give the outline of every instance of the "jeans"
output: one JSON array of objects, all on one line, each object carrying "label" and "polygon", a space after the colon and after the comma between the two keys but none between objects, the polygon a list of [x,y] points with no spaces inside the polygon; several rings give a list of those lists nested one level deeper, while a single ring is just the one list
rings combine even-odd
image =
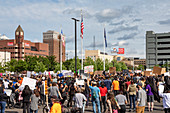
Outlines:
[{"label": "jeans", "polygon": [[106,97],[105,96],[101,96],[102,101],[101,102],[100,107],[101,105],[101,112],[102,110],[102,104],[103,102],[104,110],[105,113],[106,109]]},{"label": "jeans", "polygon": [[1,110],[0,111],[1,113],[5,113],[6,102],[4,101],[0,101]]},{"label": "jeans", "polygon": [[89,102],[89,94],[87,94],[85,95],[87,99],[86,106],[88,106]]},{"label": "jeans", "polygon": [[41,103],[41,104],[45,104],[45,95],[44,94],[40,94],[40,97],[41,101],[40,99]]},{"label": "jeans", "polygon": [[30,113],[38,113],[38,109],[36,110],[34,110],[30,109]]},{"label": "jeans", "polygon": [[83,112],[81,113],[84,113],[86,104],[86,101],[83,102],[83,106],[82,110]]},{"label": "jeans", "polygon": [[133,103],[133,109],[137,108],[136,107],[135,103],[136,97],[136,95],[129,95],[130,103],[130,109],[132,109],[132,101]]},{"label": "jeans", "polygon": [[94,113],[96,113],[96,105],[97,103],[98,113],[101,113],[100,106],[100,102],[99,97],[94,100],[92,100],[93,109]]},{"label": "jeans", "polygon": [[26,109],[27,111],[27,113],[31,113],[30,112],[30,102],[23,102],[23,113],[26,113]]}]

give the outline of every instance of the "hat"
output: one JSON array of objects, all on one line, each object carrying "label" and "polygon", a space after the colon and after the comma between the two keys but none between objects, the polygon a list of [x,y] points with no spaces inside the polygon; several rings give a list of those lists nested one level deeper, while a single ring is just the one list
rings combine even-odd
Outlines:
[{"label": "hat", "polygon": [[142,83],[140,82],[137,84],[142,87]]}]

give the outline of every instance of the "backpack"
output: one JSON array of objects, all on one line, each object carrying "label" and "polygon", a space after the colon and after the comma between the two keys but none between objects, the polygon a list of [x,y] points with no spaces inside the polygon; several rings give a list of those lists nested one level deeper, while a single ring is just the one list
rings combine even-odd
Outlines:
[{"label": "backpack", "polygon": [[97,98],[97,94],[95,90],[93,90],[92,99],[96,100],[95,99]]}]

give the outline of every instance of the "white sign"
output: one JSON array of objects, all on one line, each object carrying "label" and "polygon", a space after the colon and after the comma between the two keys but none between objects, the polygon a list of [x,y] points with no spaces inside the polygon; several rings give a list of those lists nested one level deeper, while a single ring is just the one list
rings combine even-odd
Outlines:
[{"label": "white sign", "polygon": [[76,79],[77,86],[78,85],[84,85],[84,80],[80,79]]},{"label": "white sign", "polygon": [[31,71],[27,71],[27,77],[31,77]]},{"label": "white sign", "polygon": [[4,89],[4,90],[8,97],[9,96],[10,96],[12,92],[12,90],[10,89]]},{"label": "white sign", "polygon": [[88,73],[93,72],[94,68],[94,66],[92,65],[88,66],[85,66],[84,69],[84,73]]},{"label": "white sign", "polygon": [[23,79],[22,86],[28,85],[32,91],[33,89],[34,91],[36,84],[36,80],[34,79],[32,79],[28,77],[24,77]]}]

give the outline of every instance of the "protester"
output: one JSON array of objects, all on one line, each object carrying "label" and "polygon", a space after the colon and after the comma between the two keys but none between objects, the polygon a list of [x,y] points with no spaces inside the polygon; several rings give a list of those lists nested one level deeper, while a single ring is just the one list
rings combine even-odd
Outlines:
[{"label": "protester", "polygon": [[40,101],[43,106],[45,103],[45,96],[44,92],[45,94],[44,87],[44,83],[46,82],[41,82],[43,83],[39,86],[40,96]]},{"label": "protester", "polygon": [[30,98],[31,100],[30,109],[30,113],[38,113],[38,104],[40,97],[39,99],[40,94],[39,94],[38,90],[34,89],[34,94],[32,94]]},{"label": "protester", "polygon": [[90,90],[87,84],[87,79],[85,79],[84,82],[85,82],[85,86],[83,87],[85,87],[84,91],[84,95],[85,95],[87,100],[86,103],[86,107],[90,106],[89,105],[89,100]]},{"label": "protester", "polygon": [[120,109],[121,109],[118,103],[115,98],[114,93],[110,92],[109,92],[107,96],[107,102],[109,106],[109,109],[110,113],[117,113],[119,108]]},{"label": "protester", "polygon": [[143,85],[140,81],[138,84],[138,88],[139,88],[137,100],[136,109],[136,113],[144,113],[146,101],[147,95],[146,97],[146,92],[142,89],[143,87]]},{"label": "protester", "polygon": [[147,97],[148,109],[149,113],[151,111],[153,111],[154,103],[154,95],[153,94],[150,86],[148,80],[146,82],[146,87]]},{"label": "protester", "polygon": [[62,112],[60,102],[56,95],[53,96],[51,96],[51,100],[53,105],[52,106],[50,110],[50,113],[62,113],[61,110]]},{"label": "protester", "polygon": [[104,112],[106,112],[106,100],[107,88],[105,86],[104,82],[101,82],[101,87],[99,87],[101,96],[101,112],[102,110],[102,102],[104,107]]},{"label": "protester", "polygon": [[136,92],[137,90],[136,85],[135,85],[133,80],[132,80],[130,85],[129,86],[127,90],[129,92],[130,106],[129,112],[130,111],[131,113],[132,109],[132,102],[133,104],[133,111],[137,110],[136,109],[136,103],[135,105],[136,96]]},{"label": "protester", "polygon": [[59,90],[61,94],[63,99],[61,100],[61,104],[65,104],[64,103],[67,98],[66,89],[68,86],[66,85],[64,86],[61,82],[59,85]]},{"label": "protester", "polygon": [[87,101],[87,100],[84,94],[81,93],[81,89],[79,87],[77,91],[77,92],[73,98],[73,99],[75,102],[75,106],[77,111],[79,111],[79,113],[83,113],[83,101]]},{"label": "protester", "polygon": [[100,93],[100,89],[97,87],[97,83],[95,82],[93,82],[93,86],[90,86],[89,83],[89,78],[87,81],[87,84],[91,90],[92,99],[93,111],[95,113],[96,113],[96,103],[97,105],[98,113],[101,113],[100,104],[101,97]]},{"label": "protester", "polygon": [[2,84],[2,81],[0,81],[0,104],[1,110],[0,108],[0,113],[5,113],[6,102],[7,100],[7,96],[4,91],[4,88]]},{"label": "protester", "polygon": [[119,83],[116,76],[115,77],[113,83],[112,81],[113,88],[112,88],[114,92],[115,97],[116,96],[118,91],[119,91]]},{"label": "protester", "polygon": [[117,101],[120,107],[120,110],[119,108],[118,113],[125,113],[126,111],[126,107],[127,101],[126,96],[124,96],[122,91],[119,91],[118,95],[114,98],[117,100]]},{"label": "protester", "polygon": [[30,99],[32,92],[29,86],[27,85],[25,85],[23,92],[22,90],[23,104],[23,113],[26,113],[27,110],[27,113],[30,113]]},{"label": "protester", "polygon": [[106,76],[106,80],[105,78],[104,83],[106,87],[108,92],[111,90],[112,83],[110,79],[109,80],[109,76]]},{"label": "protester", "polygon": [[159,96],[163,98],[163,105],[165,113],[170,113],[170,89],[166,90],[165,93],[161,92],[159,88]]}]

